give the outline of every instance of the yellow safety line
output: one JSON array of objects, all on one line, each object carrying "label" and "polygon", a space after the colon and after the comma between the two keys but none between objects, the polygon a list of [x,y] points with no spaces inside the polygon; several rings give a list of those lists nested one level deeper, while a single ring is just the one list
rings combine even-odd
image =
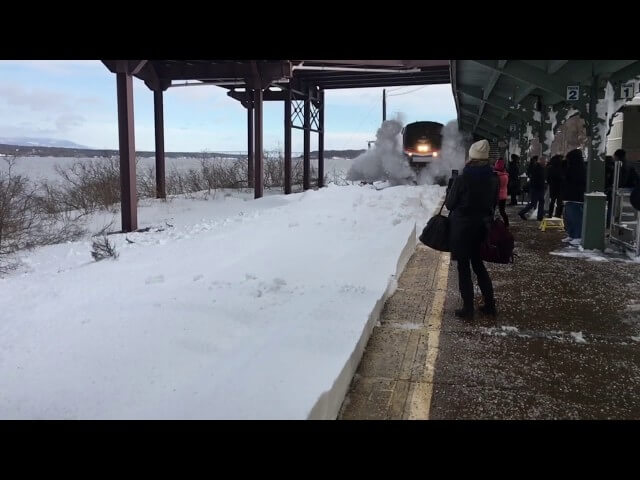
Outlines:
[{"label": "yellow safety line", "polygon": [[415,384],[410,402],[408,419],[429,419],[429,414],[433,391],[433,382],[435,370],[435,364],[439,348],[439,341],[443,312],[444,303],[447,289],[450,253],[441,253],[437,276],[436,288],[433,301],[431,308],[425,318],[425,323],[428,331],[427,352],[427,356],[425,364],[424,375],[421,381]]}]

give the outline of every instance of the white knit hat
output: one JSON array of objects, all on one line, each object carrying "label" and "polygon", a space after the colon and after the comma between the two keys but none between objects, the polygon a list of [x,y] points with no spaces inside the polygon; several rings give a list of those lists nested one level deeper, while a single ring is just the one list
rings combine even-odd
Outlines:
[{"label": "white knit hat", "polygon": [[472,145],[469,150],[469,158],[472,159],[480,159],[480,160],[489,158],[489,151],[490,149],[488,140],[480,140]]}]

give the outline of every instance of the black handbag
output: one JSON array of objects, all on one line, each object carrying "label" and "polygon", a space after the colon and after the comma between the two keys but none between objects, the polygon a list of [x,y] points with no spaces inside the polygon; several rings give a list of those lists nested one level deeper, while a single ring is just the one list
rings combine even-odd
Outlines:
[{"label": "black handbag", "polygon": [[446,252],[450,252],[449,239],[449,231],[450,227],[449,222],[449,218],[441,214],[444,203],[443,203],[438,214],[432,217],[424,228],[419,238],[422,243],[436,250]]}]

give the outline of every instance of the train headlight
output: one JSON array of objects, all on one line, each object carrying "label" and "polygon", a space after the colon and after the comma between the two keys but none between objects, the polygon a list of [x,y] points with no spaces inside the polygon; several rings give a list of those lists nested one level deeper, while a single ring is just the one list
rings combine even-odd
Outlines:
[{"label": "train headlight", "polygon": [[433,152],[433,157],[438,157],[438,152]]},{"label": "train headlight", "polygon": [[424,153],[429,152],[430,149],[429,145],[418,145],[417,147],[417,151],[421,153]]}]

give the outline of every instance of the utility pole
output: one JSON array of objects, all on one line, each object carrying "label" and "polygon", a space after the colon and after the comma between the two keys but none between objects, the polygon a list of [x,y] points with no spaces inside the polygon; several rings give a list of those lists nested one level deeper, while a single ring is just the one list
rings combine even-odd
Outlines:
[{"label": "utility pole", "polygon": [[383,122],[386,121],[386,89],[383,89],[383,111],[382,109],[383,117]]}]

